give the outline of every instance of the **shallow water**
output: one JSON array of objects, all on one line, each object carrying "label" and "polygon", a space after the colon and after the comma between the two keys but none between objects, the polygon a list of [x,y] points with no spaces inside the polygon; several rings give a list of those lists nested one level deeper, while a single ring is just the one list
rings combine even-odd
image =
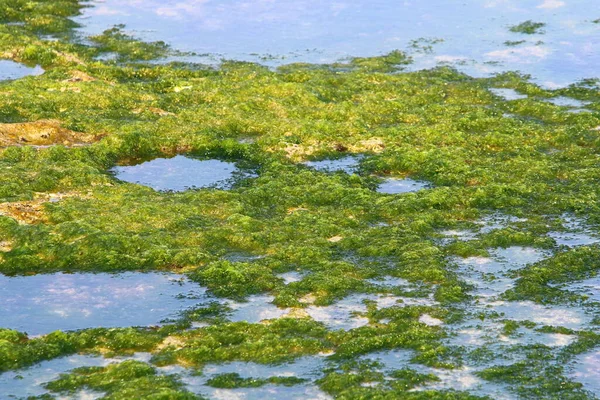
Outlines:
[{"label": "shallow water", "polygon": [[564,285],[564,288],[577,293],[584,295],[591,301],[596,302],[600,302],[600,276],[596,276],[579,282],[577,282]]},{"label": "shallow water", "polygon": [[111,170],[119,180],[148,186],[158,191],[183,191],[195,188],[217,187],[222,189],[231,188],[231,181],[238,170],[234,163],[226,162],[214,159],[208,160],[199,160],[179,155],[171,158],[159,158],[136,165],[115,167]]},{"label": "shallow water", "polygon": [[512,287],[515,279],[507,276],[506,273],[513,269],[521,268],[528,264],[536,263],[546,257],[549,253],[537,249],[517,246],[513,246],[505,249],[494,249],[490,251],[491,257],[477,257],[459,258],[455,259],[459,266],[458,272],[462,275],[466,282],[475,287],[473,294],[486,299],[497,296],[501,294]]},{"label": "shallow water", "polygon": [[479,378],[474,375],[475,369],[467,367],[449,370],[428,367],[418,364],[411,363],[411,358],[415,355],[411,350],[401,349],[394,349],[375,352],[362,356],[358,359],[365,361],[377,362],[381,366],[377,370],[388,372],[400,369],[409,368],[420,373],[428,374],[432,374],[438,377],[439,381],[433,382],[417,388],[415,390],[466,390],[474,394],[485,396],[492,396],[492,398],[505,399],[513,398],[508,392],[506,387],[487,382]]},{"label": "shallow water", "polygon": [[[182,374],[182,380],[191,392],[203,395],[211,399],[257,399],[304,399],[323,400],[331,398],[315,386],[312,382],[320,377],[326,364],[325,358],[320,356],[305,356],[288,363],[269,365],[247,362],[232,362],[220,364],[210,364],[204,367],[202,376],[194,376]],[[237,373],[243,378],[267,379],[271,377],[294,377],[306,379],[306,383],[288,387],[270,384],[255,388],[220,389],[207,386],[206,382],[211,378],[224,373]]]},{"label": "shallow water", "polygon": [[[597,66],[600,60],[597,45],[600,41],[600,24],[591,23],[598,16],[589,14],[595,3],[591,0],[460,0],[419,2],[415,1],[398,2],[393,0],[320,2],[316,0],[289,2],[227,0],[222,2],[191,0],[103,0],[93,2],[94,7],[84,9],[77,21],[85,26],[80,31],[85,34],[99,33],[115,24],[124,23],[130,31],[147,40],[164,40],[177,49],[210,55],[195,60],[215,63],[221,58],[257,61],[272,65],[294,62],[331,62],[347,56],[373,56],[396,49],[407,50],[413,54],[414,64],[410,69],[430,68],[442,64],[450,64],[471,75],[482,76],[508,70],[518,70],[532,75],[537,82],[547,87],[562,86],[584,78],[598,77]],[[512,32],[508,28],[527,20],[546,23],[543,34],[528,35]]]},{"label": "shallow water", "polygon": [[229,320],[233,322],[245,321],[251,323],[257,323],[264,320],[279,318],[287,314],[289,310],[279,308],[272,303],[275,297],[268,295],[253,295],[248,297],[247,302],[242,302],[226,301],[226,303],[232,310],[228,317]]},{"label": "shallow water", "polygon": [[509,101],[513,100],[517,100],[526,98],[529,96],[518,93],[515,89],[501,88],[490,88],[489,90],[495,95]]},{"label": "shallow water", "polygon": [[495,214],[488,215],[482,218],[475,223],[481,226],[480,233],[488,233],[500,229],[504,229],[515,223],[527,221],[525,218],[520,218],[515,216],[498,213],[493,213]]},{"label": "shallow water", "polygon": [[531,321],[537,324],[544,325],[564,327],[572,329],[581,329],[591,322],[591,316],[587,315],[583,310],[565,306],[544,306],[530,301],[510,302],[498,301],[490,304],[496,312],[501,313],[504,318],[516,321]]},{"label": "shallow water", "polygon": [[43,74],[44,70],[40,66],[32,67],[28,67],[22,64],[9,60],[0,60],[0,81],[7,80],[12,80],[22,78],[26,76],[34,76]]},{"label": "shallow water", "polygon": [[328,159],[317,161],[308,161],[304,163],[305,165],[323,172],[332,172],[341,171],[350,174],[354,173],[358,170],[359,164],[361,157],[357,156],[348,156],[343,158],[335,159]]},{"label": "shallow water", "polygon": [[121,327],[157,325],[164,319],[176,316],[181,310],[201,302],[205,295],[205,289],[179,275],[173,274],[128,272],[120,274],[57,274],[20,277],[8,277],[0,275],[0,296],[2,303],[0,310],[0,325],[4,328],[15,329],[33,335],[39,335],[58,330],[74,330],[95,327]]},{"label": "shallow water", "polygon": [[[100,356],[90,355],[73,355],[42,362],[30,367],[14,371],[5,372],[0,374],[0,398],[4,399],[16,398],[14,399],[26,398],[29,396],[39,396],[48,392],[42,385],[58,378],[60,374],[65,373],[79,367],[100,367],[130,359],[145,361],[149,360],[149,355],[145,353],[140,353],[131,357],[109,358],[104,358]],[[85,391],[68,398],[78,398],[93,399],[101,397],[102,393],[90,391]]]},{"label": "shallow water", "polygon": [[589,103],[568,97],[562,96],[558,96],[560,97],[556,97],[548,99],[546,101],[555,105],[564,107],[579,108],[583,107]]},{"label": "shallow water", "polygon": [[291,283],[298,282],[302,280],[304,275],[300,273],[295,271],[291,271],[286,273],[278,274],[277,277],[281,279],[282,279],[285,285],[289,285]]},{"label": "shallow water", "polygon": [[311,305],[305,309],[306,313],[315,320],[324,323],[329,329],[342,329],[346,330],[355,329],[369,324],[369,320],[363,314],[367,312],[367,307],[366,302],[374,302],[377,309],[386,308],[396,306],[400,307],[413,305],[418,306],[433,306],[437,304],[432,297],[408,297],[385,294],[352,294],[328,306],[319,306]]},{"label": "shallow water", "polygon": [[564,222],[563,226],[566,231],[553,231],[548,233],[548,235],[555,240],[558,245],[563,245],[569,247],[573,247],[589,245],[599,242],[600,240],[590,227],[583,221],[568,215],[563,215],[562,218]]},{"label": "shallow water", "polygon": [[426,188],[430,185],[424,182],[414,180],[409,178],[403,179],[391,178],[387,178],[377,187],[377,192],[387,194],[400,194],[404,193],[415,192]]},{"label": "shallow water", "polygon": [[332,397],[323,392],[317,387],[313,385],[308,385],[302,384],[289,387],[269,384],[261,387],[255,388],[221,389],[206,387],[202,388],[196,392],[214,400],[277,400],[281,399],[300,400],[330,400]]},{"label": "shallow water", "polygon": [[569,376],[571,378],[575,381],[583,384],[584,388],[597,396],[600,396],[600,370],[597,365],[600,365],[600,350],[594,350],[590,352],[581,354],[574,359]]}]

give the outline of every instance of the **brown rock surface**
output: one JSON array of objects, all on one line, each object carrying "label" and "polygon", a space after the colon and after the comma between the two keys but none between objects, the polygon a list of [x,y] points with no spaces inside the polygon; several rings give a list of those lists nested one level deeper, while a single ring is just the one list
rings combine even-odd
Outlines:
[{"label": "brown rock surface", "polygon": [[96,139],[93,135],[72,131],[62,127],[59,121],[55,120],[40,120],[35,122],[15,123],[0,123],[0,147],[5,147],[13,145],[30,145],[45,146],[59,144],[67,146],[89,143]]}]

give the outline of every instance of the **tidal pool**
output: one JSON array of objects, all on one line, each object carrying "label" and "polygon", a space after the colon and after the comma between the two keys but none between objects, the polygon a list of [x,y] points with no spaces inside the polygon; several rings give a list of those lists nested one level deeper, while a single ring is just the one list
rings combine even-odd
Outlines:
[{"label": "tidal pool", "polygon": [[380,365],[376,369],[380,371],[388,372],[400,369],[409,368],[423,374],[434,374],[439,380],[416,388],[417,391],[426,390],[462,390],[483,396],[491,396],[492,398],[505,399],[513,398],[509,393],[507,388],[502,385],[494,384],[483,380],[474,375],[475,369],[468,367],[453,369],[441,369],[428,367],[418,364],[412,363],[411,360],[414,355],[413,351],[404,349],[394,349],[375,352],[362,356],[358,359],[365,361],[377,362]]},{"label": "tidal pool", "polygon": [[354,173],[358,170],[359,164],[362,157],[356,156],[348,156],[343,158],[335,159],[329,159],[317,161],[308,161],[304,163],[306,165],[317,170],[325,172],[332,172],[341,171],[350,174]]},{"label": "tidal pool", "polygon": [[[55,379],[62,373],[68,372],[73,369],[85,366],[107,366],[111,361],[100,356],[82,355],[74,355],[42,362],[28,368],[14,371],[5,372],[0,374],[0,397],[4,399],[19,399],[42,395],[48,392],[42,385]],[[92,398],[96,398],[100,393],[92,392],[85,392]]]},{"label": "tidal pool", "polygon": [[157,325],[167,318],[176,317],[179,312],[202,301],[205,297],[205,289],[179,275],[162,273],[142,273],[128,272],[119,274],[62,274],[9,277],[0,275],[0,296],[2,303],[0,310],[0,326],[28,333],[30,335],[41,335],[57,330],[73,330],[96,327],[120,327]]},{"label": "tidal pool", "polygon": [[289,271],[289,272],[278,274],[277,277],[283,280],[284,285],[288,285],[292,283],[301,281],[302,280],[304,276],[300,272],[294,271]]},{"label": "tidal pool", "polygon": [[[312,383],[321,376],[326,363],[325,357],[319,356],[305,356],[291,362],[285,363],[268,365],[249,362],[232,362],[220,364],[210,364],[204,367],[202,376],[196,376],[181,374],[181,378],[189,391],[206,396],[211,399],[220,399],[224,400],[235,399],[255,400],[278,399],[296,399],[325,400],[331,398]],[[260,387],[228,389],[214,388],[207,385],[207,381],[217,375],[236,373],[242,378],[267,379],[273,377],[294,377],[303,379],[307,382],[287,387],[282,385],[268,384]]]},{"label": "tidal pool", "polygon": [[[48,392],[42,385],[58,378],[60,374],[66,373],[74,369],[82,367],[102,367],[114,363],[119,363],[126,360],[135,360],[147,362],[150,358],[149,353],[137,353],[132,356],[126,357],[105,358],[97,355],[83,355],[77,354],[41,362],[30,367],[8,372],[0,373],[0,398],[5,399],[22,399],[31,397],[44,395]],[[87,390],[75,393],[68,397],[60,396],[57,398],[64,399],[75,399],[88,400],[102,397],[103,393]]]},{"label": "tidal pool", "polygon": [[555,105],[564,107],[575,108],[581,108],[590,103],[586,102],[572,98],[563,96],[560,96],[552,98],[546,99],[546,101]]},{"label": "tidal pool", "polygon": [[591,301],[596,302],[600,302],[600,276],[596,276],[582,281],[562,285],[562,289],[567,289],[585,296]]},{"label": "tidal pool", "polygon": [[377,187],[377,192],[387,194],[400,194],[405,193],[414,192],[430,187],[426,182],[418,181],[408,178],[404,179],[392,178],[387,178]]},{"label": "tidal pool", "polygon": [[517,100],[526,98],[529,96],[518,93],[516,90],[507,88],[490,88],[489,90],[495,95],[509,101],[513,100]]},{"label": "tidal pool", "polygon": [[41,75],[44,71],[40,66],[32,67],[28,67],[22,64],[9,60],[0,60],[0,81],[7,80],[12,80],[21,78],[27,76],[32,76]]},{"label": "tidal pool", "polygon": [[184,191],[190,189],[212,187],[224,189],[230,188],[233,179],[238,170],[234,163],[212,159],[208,160],[201,160],[179,155],[171,158],[159,158],[136,165],[115,167],[111,170],[119,180],[148,186],[158,191]]},{"label": "tidal pool", "polygon": [[562,216],[564,222],[563,225],[565,231],[552,231],[547,234],[554,239],[557,244],[569,247],[573,247],[589,245],[599,242],[600,240],[595,232],[582,220],[566,214]]},{"label": "tidal pool", "polygon": [[590,352],[584,353],[576,357],[572,364],[569,376],[572,379],[583,384],[584,388],[597,396],[600,396],[600,370],[597,365],[600,365],[600,350],[597,349]]},{"label": "tidal pool", "polygon": [[251,323],[257,323],[264,320],[279,318],[287,314],[289,310],[279,308],[272,303],[275,297],[268,295],[253,295],[248,297],[247,302],[242,302],[226,301],[226,303],[232,310],[228,317],[229,320],[233,322],[244,321]]},{"label": "tidal pool", "polygon": [[363,314],[367,312],[367,302],[373,302],[378,309],[386,308],[396,306],[400,307],[405,306],[433,306],[437,304],[435,300],[431,296],[427,297],[407,297],[388,294],[353,294],[342,299],[329,306],[319,306],[311,305],[305,309],[306,313],[315,320],[324,323],[329,329],[341,329],[348,330],[358,328],[369,324],[369,320]]}]

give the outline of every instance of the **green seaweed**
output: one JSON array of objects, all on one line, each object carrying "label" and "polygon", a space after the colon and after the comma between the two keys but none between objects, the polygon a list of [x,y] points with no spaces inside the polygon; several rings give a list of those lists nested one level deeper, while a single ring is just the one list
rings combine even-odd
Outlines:
[{"label": "green seaweed", "polygon": [[[447,66],[424,71],[403,72],[411,57],[400,50],[376,57],[360,57],[329,65],[290,64],[274,69],[248,62],[225,61],[218,67],[175,62],[158,65],[147,62],[179,53],[160,42],[146,43],[131,36],[119,25],[82,43],[73,38],[74,18],[85,4],[77,1],[0,1],[0,50],[5,58],[45,67],[44,75],[0,83],[0,124],[54,120],[74,135],[90,137],[83,146],[59,142],[43,148],[15,142],[0,148],[0,272],[11,276],[62,271],[108,272],[164,270],[185,274],[215,295],[243,301],[253,294],[270,293],[278,307],[293,307],[299,314],[255,324],[227,321],[228,308],[216,303],[194,307],[160,328],[91,329],[74,332],[56,332],[37,338],[6,329],[0,330],[0,372],[71,354],[127,355],[137,351],[150,352],[155,366],[178,364],[200,370],[205,364],[233,361],[280,363],[325,352],[340,370],[327,369],[318,387],[337,398],[477,398],[466,392],[432,390],[412,391],[437,379],[408,369],[393,371],[389,382],[376,366],[356,360],[374,351],[405,349],[415,353],[411,362],[439,368],[458,368],[468,358],[481,362],[503,356],[486,347],[467,355],[447,344],[448,326],[463,319],[472,289],[456,271],[453,256],[487,256],[491,247],[530,246],[555,252],[550,258],[512,273],[518,282],[503,296],[507,300],[531,300],[542,303],[580,303],[585,298],[556,286],[597,275],[599,247],[558,248],[547,232],[561,228],[557,216],[567,213],[583,218],[596,230],[600,221],[597,151],[600,125],[598,81],[592,78],[559,90],[546,90],[516,72],[476,79]],[[514,386],[517,394],[531,398],[589,398],[580,385],[567,379],[561,366],[600,343],[594,332],[535,326],[528,322],[504,321],[504,334],[514,336],[521,327],[578,336],[576,341],[559,352],[540,345],[509,350],[528,354],[525,361],[509,366],[493,366],[480,373],[481,378]],[[233,161],[257,171],[257,177],[236,181],[232,190],[202,189],[171,193],[119,181],[108,171],[113,167],[179,154]],[[76,370],[47,385],[54,393],[73,393],[82,388],[103,391],[108,398],[152,398],[154,392],[168,398],[195,398],[172,376],[158,374],[154,367],[133,360],[120,364]],[[366,304],[368,325],[347,331],[330,329],[300,313],[310,303],[323,307],[354,293],[393,294],[420,299],[431,294],[438,303],[433,307],[397,305],[379,309],[373,302]],[[302,161],[359,155],[363,157],[357,174],[329,173],[307,168]],[[376,192],[377,185],[386,177],[424,179],[432,185],[419,192],[391,195]],[[223,374],[210,380],[214,387],[254,387],[266,384],[297,384],[301,381],[281,376],[263,380]],[[499,212],[528,219],[487,233],[480,231],[476,221]],[[590,102],[590,113],[573,114],[544,100],[563,95]],[[389,276],[406,279],[414,291],[374,286],[365,280]],[[478,234],[471,241],[440,242],[443,229],[469,229]],[[509,103],[491,94],[489,88],[512,88],[529,97]],[[528,21],[510,28],[514,33],[541,34],[544,24]],[[289,271],[302,272],[302,280],[284,285],[277,274]],[[425,313],[442,320],[446,326],[428,326],[418,320]],[[429,52],[437,40],[412,42],[415,51]],[[241,261],[227,257],[237,253],[258,257]],[[192,329],[193,321],[211,325]],[[506,46],[517,46],[523,41],[507,41]],[[116,60],[101,60],[114,52]],[[59,40],[44,39],[50,33]]]},{"label": "green seaweed", "polygon": [[515,33],[519,33],[531,35],[532,34],[540,34],[545,32],[541,29],[547,25],[541,22],[536,22],[529,20],[521,23],[517,25],[511,26],[509,30]]},{"label": "green seaweed", "polygon": [[305,379],[294,377],[272,377],[265,379],[243,378],[237,373],[228,373],[224,374],[220,374],[211,378],[207,381],[207,385],[212,387],[219,388],[233,389],[234,388],[249,388],[260,387],[269,384],[278,384],[286,386],[291,386],[303,383]]},{"label": "green seaweed", "polygon": [[52,392],[64,394],[72,394],[82,389],[89,389],[105,393],[102,399],[124,399],[128,398],[149,399],[171,399],[184,400],[201,399],[200,396],[188,392],[175,376],[159,375],[153,367],[145,363],[133,360],[127,360],[120,363],[111,364],[105,367],[84,367],[75,369],[67,374],[63,374],[57,379],[44,385]]}]

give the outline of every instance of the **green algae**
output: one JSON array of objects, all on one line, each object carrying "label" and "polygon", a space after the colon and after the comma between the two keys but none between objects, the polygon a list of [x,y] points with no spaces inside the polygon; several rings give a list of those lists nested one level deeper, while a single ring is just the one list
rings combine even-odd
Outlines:
[{"label": "green algae", "polygon": [[519,271],[519,277],[514,288],[508,291],[504,296],[509,300],[534,300],[541,303],[554,302],[574,301],[581,300],[581,295],[570,293],[555,285],[557,284],[585,279],[596,275],[600,265],[600,248],[596,246],[586,246],[558,253],[552,257]]},{"label": "green algae", "polygon": [[506,41],[505,40],[504,45],[509,46],[517,46],[521,44],[526,43],[526,41],[524,40],[521,40],[517,41]]},{"label": "green algae", "polygon": [[225,374],[220,374],[211,378],[207,381],[207,385],[216,388],[225,388],[229,389],[238,388],[245,388],[260,387],[269,384],[278,384],[286,386],[291,386],[300,384],[306,381],[305,379],[294,377],[272,377],[265,379],[243,378],[237,373],[227,373]]},{"label": "green algae", "polygon": [[99,49],[100,53],[111,53],[117,55],[116,61],[121,62],[140,60],[151,60],[164,57],[169,54],[169,48],[167,44],[163,42],[156,42],[148,43],[138,40],[123,32],[124,25],[118,25],[110,29],[106,30],[100,35],[93,36],[88,39]]},{"label": "green algae", "polygon": [[137,351],[149,351],[156,347],[164,338],[169,333],[168,329],[159,330],[137,329],[133,328],[113,329],[98,328],[68,333],[57,331],[39,338],[28,338],[25,334],[10,330],[0,329],[0,371],[4,371],[21,368],[45,360],[76,353],[102,353],[108,355],[115,355],[130,354]]},{"label": "green algae", "polygon": [[[393,306],[381,309],[367,304],[369,325],[349,331],[333,331],[308,318],[284,318],[263,324],[227,321],[227,308],[217,304],[189,310],[177,321],[157,329],[97,329],[66,333],[57,332],[35,339],[11,330],[0,330],[0,372],[75,353],[130,354],[137,351],[152,352],[155,365],[179,364],[200,368],[208,363],[234,360],[273,363],[325,352],[340,363],[355,363],[358,356],[381,350],[411,349],[416,363],[443,368],[457,368],[461,358],[445,344],[447,328],[426,326],[417,320],[425,312],[450,324],[463,316],[452,307],[469,299],[470,287],[456,274],[449,256],[488,255],[488,248],[516,246],[555,249],[552,239],[546,236],[557,215],[568,212],[586,216],[595,227],[600,221],[597,156],[600,97],[596,80],[553,91],[545,90],[515,72],[477,80],[448,67],[418,72],[400,72],[412,60],[399,50],[380,57],[353,58],[333,65],[290,64],[274,70],[253,63],[225,62],[218,68],[181,63],[151,64],[145,62],[174,54],[164,43],[144,43],[116,27],[83,43],[71,38],[81,3],[74,1],[0,1],[1,22],[21,22],[25,25],[0,25],[0,50],[4,57],[47,67],[45,75],[0,83],[0,122],[11,123],[56,119],[65,127],[97,138],[85,148],[11,146],[0,150],[0,202],[32,202],[42,194],[70,193],[58,202],[41,202],[41,220],[32,224],[7,215],[0,216],[0,241],[11,246],[0,254],[0,271],[9,275],[69,271],[171,270],[185,273],[218,296],[242,300],[253,294],[271,293],[279,307],[306,308],[301,299],[312,294],[316,305],[327,305],[354,293],[374,291],[364,280],[389,275],[420,285],[440,303],[434,307]],[[258,177],[239,182],[231,191],[208,189],[165,194],[118,181],[107,172],[112,166],[183,153],[240,162],[257,168]],[[76,370],[47,385],[52,392],[69,393],[84,388],[104,391],[109,398],[143,397],[156,391],[168,398],[193,398],[174,377],[160,375],[148,364],[128,360],[120,365]],[[505,299],[557,303],[580,301],[578,296],[551,285],[595,276],[599,262],[597,246],[560,251],[550,258],[515,272],[516,286],[505,294]],[[409,391],[437,378],[406,369],[394,371],[390,385],[368,366],[359,365],[358,370],[330,371],[318,383],[324,391],[339,398],[476,398],[464,392]],[[529,347],[526,361],[514,365],[490,367],[479,374],[487,380],[509,383],[524,397],[588,398],[579,384],[557,378],[565,373],[553,364],[557,356],[546,348]],[[439,245],[439,229],[476,227],[475,220],[498,211],[529,218],[525,221],[479,235],[473,241]],[[299,163],[308,159],[340,157],[349,154],[364,154],[358,174],[312,171]],[[388,197],[375,191],[379,177],[409,177],[431,181],[431,189]],[[212,379],[213,386],[226,388],[299,383],[288,378],[250,379],[229,375]],[[573,114],[543,100],[561,95],[592,102],[589,113]],[[583,330],[563,354],[564,360],[599,345],[598,338]],[[494,87],[512,88],[529,97],[511,102],[501,101],[487,90]],[[294,269],[307,274],[300,281],[284,286],[276,274]],[[545,24],[527,21],[509,29],[524,34],[540,33]],[[263,257],[250,261],[227,260],[226,255],[237,252]],[[524,324],[507,321],[503,330],[510,336]],[[436,40],[414,43],[427,53]],[[117,54],[116,61],[97,60],[97,56]],[[58,41],[43,40],[42,34],[56,34]],[[570,333],[551,327],[540,327],[547,332]],[[191,328],[199,320],[213,326]],[[382,387],[362,386],[375,381]]]},{"label": "green algae", "polygon": [[57,379],[46,384],[45,387],[54,393],[73,394],[82,389],[89,389],[105,393],[102,399],[124,399],[128,398],[151,399],[173,399],[182,400],[201,399],[201,397],[186,391],[183,384],[178,381],[176,377],[168,375],[159,375],[155,368],[145,363],[133,360],[127,360],[120,363],[112,364],[106,367],[84,367],[75,369],[67,374],[63,374]]},{"label": "green algae", "polygon": [[545,32],[541,29],[547,25],[541,22],[536,22],[529,20],[521,23],[513,26],[509,29],[511,32],[531,35],[532,34],[540,34]]}]

